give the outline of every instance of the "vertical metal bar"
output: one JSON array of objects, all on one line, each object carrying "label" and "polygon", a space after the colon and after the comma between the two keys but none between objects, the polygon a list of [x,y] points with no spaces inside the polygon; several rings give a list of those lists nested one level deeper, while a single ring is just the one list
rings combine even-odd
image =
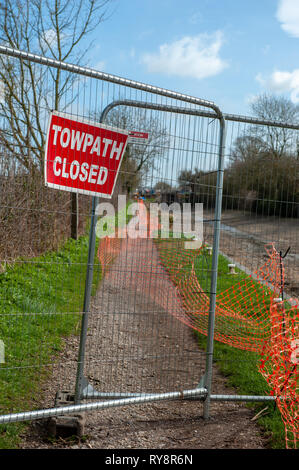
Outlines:
[{"label": "vertical metal bar", "polygon": [[204,419],[208,419],[211,399],[212,373],[213,362],[214,340],[215,317],[217,285],[218,265],[219,245],[221,225],[222,200],[223,184],[224,162],[225,143],[226,131],[224,118],[220,115],[220,126],[219,149],[218,163],[217,182],[216,192],[215,215],[214,230],[213,245],[212,266],[209,310],[208,331],[206,351],[206,367],[204,381],[204,386],[207,390],[207,396],[204,405],[203,415]]},{"label": "vertical metal bar", "polygon": [[[92,199],[92,207],[90,229],[89,239],[88,256],[87,268],[85,285],[84,302],[81,326],[80,340],[78,358],[77,373],[75,391],[75,405],[80,404],[82,392],[84,384],[84,366],[86,343],[89,315],[91,294],[93,277],[95,251],[96,235],[96,228],[97,218],[96,209],[99,201],[99,197],[95,196]],[[105,119],[106,115],[110,108],[109,104],[102,112],[99,122],[102,123]]]},{"label": "vertical metal bar", "polygon": [[78,235],[79,215],[79,208],[78,193],[71,193],[71,238],[76,240],[78,239]]},{"label": "vertical metal bar", "polygon": [[85,351],[88,323],[90,304],[94,265],[95,247],[96,236],[95,232],[97,219],[96,210],[99,198],[95,195],[92,199],[92,206],[91,221],[89,239],[88,257],[85,287],[84,302],[81,329],[79,350],[77,372],[75,395],[75,403],[76,405],[80,403],[82,387],[83,386],[84,368]]}]

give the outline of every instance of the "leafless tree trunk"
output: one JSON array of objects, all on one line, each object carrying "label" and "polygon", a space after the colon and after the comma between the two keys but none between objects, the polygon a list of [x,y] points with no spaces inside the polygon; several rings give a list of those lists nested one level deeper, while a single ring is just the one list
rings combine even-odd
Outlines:
[{"label": "leafless tree trunk", "polygon": [[[45,134],[44,123],[49,110],[56,110],[63,111],[75,97],[66,98],[75,81],[76,77],[59,69],[41,68],[30,62],[5,56],[0,56],[0,95],[1,143],[8,150],[8,154],[14,154],[22,168],[29,170],[33,168],[41,174],[43,166],[43,151],[45,143]],[[4,0],[0,6],[0,39],[1,43],[13,48],[24,50],[50,57],[60,61],[70,61],[76,64],[82,63],[85,52],[88,48],[85,44],[83,52],[79,50],[79,46],[92,30],[102,22],[108,13],[108,5],[112,0]],[[78,215],[78,196],[71,194],[70,200],[71,210],[71,236],[77,239]]]}]

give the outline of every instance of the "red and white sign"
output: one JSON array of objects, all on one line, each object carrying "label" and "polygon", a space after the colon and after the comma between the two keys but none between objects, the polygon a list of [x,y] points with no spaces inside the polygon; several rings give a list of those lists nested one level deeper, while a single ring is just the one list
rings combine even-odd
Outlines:
[{"label": "red and white sign", "polygon": [[149,134],[146,132],[133,131],[129,131],[129,137],[128,142],[131,143],[142,143],[147,141],[149,137]]},{"label": "red and white sign", "polygon": [[118,129],[84,120],[77,120],[65,113],[52,112],[49,122],[45,152],[45,183],[47,187],[74,192],[108,198],[112,197],[113,192],[128,139],[128,131]]}]

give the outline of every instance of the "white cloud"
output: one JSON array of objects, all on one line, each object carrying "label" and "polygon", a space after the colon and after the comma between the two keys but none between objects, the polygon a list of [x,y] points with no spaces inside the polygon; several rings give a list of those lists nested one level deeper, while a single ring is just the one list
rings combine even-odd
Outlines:
[{"label": "white cloud", "polygon": [[280,0],[278,6],[276,16],[281,24],[282,29],[290,35],[294,37],[299,37],[299,0]]},{"label": "white cloud", "polygon": [[147,67],[150,72],[164,73],[170,75],[200,79],[219,74],[223,69],[227,67],[227,63],[219,57],[219,53],[220,49],[223,44],[223,35],[219,30],[213,34],[201,34],[193,37],[186,36],[179,40],[161,45],[158,53],[148,54],[143,54],[142,61]]},{"label": "white cloud", "polygon": [[44,49],[48,49],[49,46],[55,48],[57,45],[57,35],[55,30],[53,29],[49,29],[45,31],[41,37],[41,42]]},{"label": "white cloud", "polygon": [[290,93],[290,97],[293,103],[298,104],[299,102],[299,69],[296,69],[291,72],[283,71],[278,70],[273,72],[268,78],[264,78],[261,74],[257,75],[256,79],[263,87],[275,93]]},{"label": "white cloud", "polygon": [[245,102],[247,105],[251,105],[251,104],[255,103],[258,98],[259,95],[255,94],[249,94],[245,96]]}]

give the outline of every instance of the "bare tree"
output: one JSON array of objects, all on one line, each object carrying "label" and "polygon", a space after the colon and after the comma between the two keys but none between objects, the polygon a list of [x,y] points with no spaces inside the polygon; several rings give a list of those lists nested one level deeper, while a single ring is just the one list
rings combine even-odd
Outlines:
[{"label": "bare tree", "polygon": [[[148,115],[145,109],[132,110],[131,108],[124,106],[113,109],[108,115],[108,124],[114,127],[134,131],[140,131],[149,132],[148,140],[144,143],[128,145],[125,152],[120,170],[120,175],[123,188],[129,193],[140,184],[142,180],[149,172],[154,170],[159,160],[163,158],[163,155],[169,143],[169,139],[166,130],[160,120],[156,117],[152,115]],[[99,117],[95,115],[95,120]]]},{"label": "bare tree", "polygon": [[[21,166],[30,171],[41,172],[43,167],[43,151],[45,143],[44,123],[47,113],[52,109],[63,111],[70,103],[74,96],[64,99],[74,84],[75,76],[59,69],[42,68],[26,60],[14,59],[0,55],[0,83],[1,87],[0,108],[1,125],[3,130],[1,134],[2,145],[10,152],[14,154]],[[70,61],[75,64],[81,63],[88,45],[84,47],[83,51],[79,49],[80,43],[108,16],[108,5],[112,0],[4,0],[1,5],[0,18],[0,39],[1,43],[10,47],[43,55],[53,58],[59,61]],[[77,221],[78,203],[77,194],[71,192],[71,208],[72,212],[71,231],[71,237],[77,238]]]},{"label": "bare tree", "polygon": [[[268,94],[261,94],[251,105],[251,109],[255,116],[263,120],[273,121],[293,124],[297,124],[299,120],[299,107],[290,100],[283,96],[279,96]],[[262,140],[274,157],[279,158],[283,156],[291,147],[294,143],[292,139],[293,134],[291,130],[279,127],[265,126],[257,126],[255,129],[255,137]]]},{"label": "bare tree", "polygon": [[246,162],[253,158],[256,158],[256,156],[261,155],[267,151],[267,145],[262,138],[251,135],[244,134],[244,135],[237,137],[233,144],[230,155],[230,163],[233,164],[237,162]]}]

